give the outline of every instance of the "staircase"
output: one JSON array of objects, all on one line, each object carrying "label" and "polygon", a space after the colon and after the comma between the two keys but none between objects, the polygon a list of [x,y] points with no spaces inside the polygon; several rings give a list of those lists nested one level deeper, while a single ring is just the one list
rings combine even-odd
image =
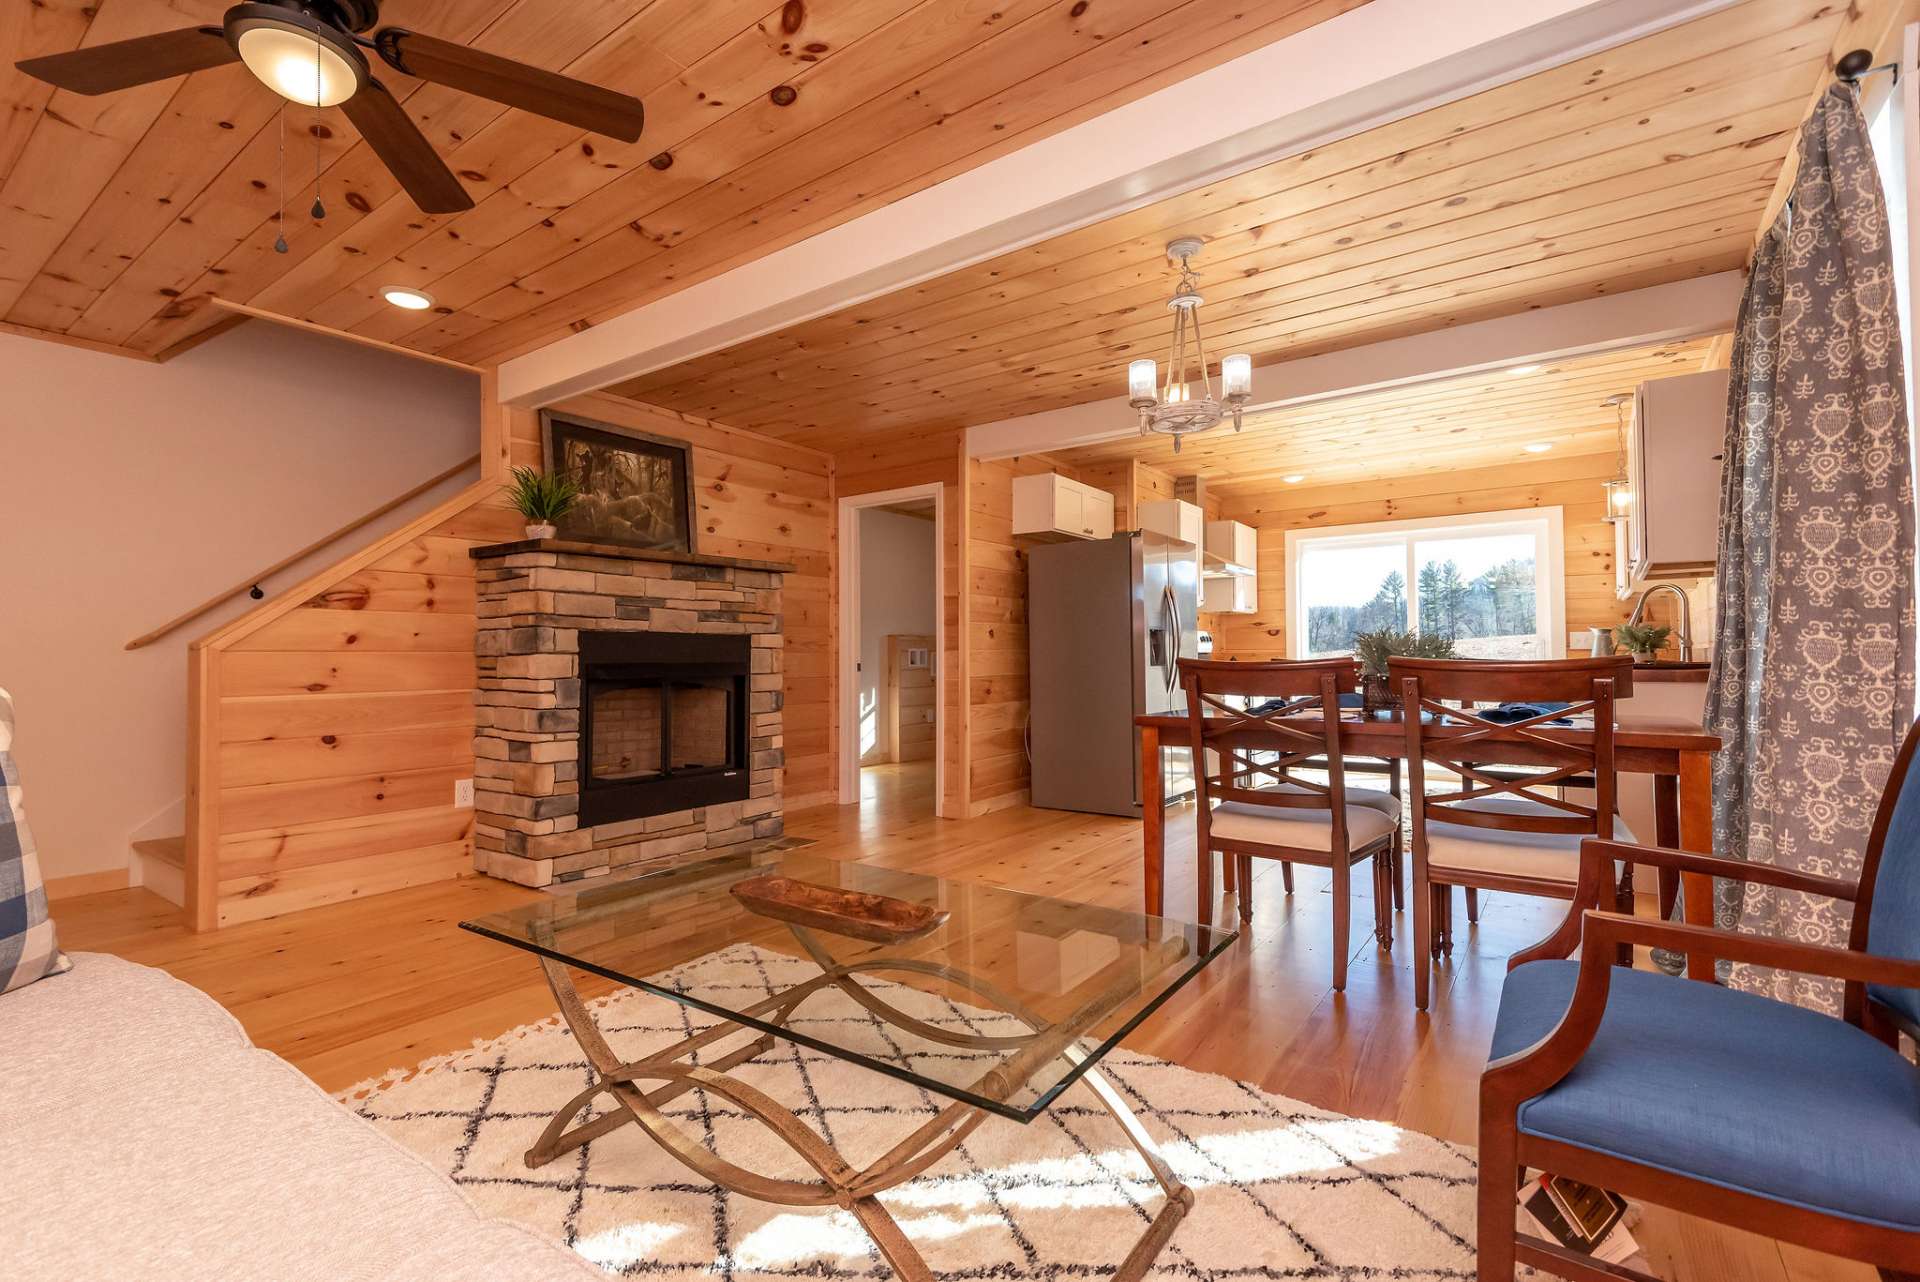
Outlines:
[{"label": "staircase", "polygon": [[178,906],[184,906],[186,900],[185,883],[185,864],[186,842],[184,835],[136,841],[132,843],[132,850],[138,862],[141,883],[144,888]]}]

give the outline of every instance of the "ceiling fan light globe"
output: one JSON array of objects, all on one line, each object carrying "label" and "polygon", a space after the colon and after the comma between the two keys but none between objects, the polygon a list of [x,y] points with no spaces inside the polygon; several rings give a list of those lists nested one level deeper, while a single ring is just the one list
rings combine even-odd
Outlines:
[{"label": "ceiling fan light globe", "polygon": [[262,84],[289,101],[305,106],[330,107],[346,101],[362,88],[369,72],[364,58],[346,35],[333,27],[301,20],[302,16],[267,4],[238,5],[228,15],[226,35],[245,66]]}]

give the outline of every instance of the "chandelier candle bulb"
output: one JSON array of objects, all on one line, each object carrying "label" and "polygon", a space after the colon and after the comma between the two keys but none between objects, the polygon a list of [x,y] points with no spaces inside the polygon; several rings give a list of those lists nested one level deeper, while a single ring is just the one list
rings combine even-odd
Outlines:
[{"label": "chandelier candle bulb", "polygon": [[1150,407],[1156,403],[1158,378],[1156,363],[1153,359],[1137,359],[1130,362],[1128,367],[1129,403],[1136,409]]},{"label": "chandelier candle bulb", "polygon": [[1243,401],[1251,396],[1251,356],[1247,354],[1233,354],[1225,357],[1222,362],[1222,375],[1223,393],[1228,402]]}]

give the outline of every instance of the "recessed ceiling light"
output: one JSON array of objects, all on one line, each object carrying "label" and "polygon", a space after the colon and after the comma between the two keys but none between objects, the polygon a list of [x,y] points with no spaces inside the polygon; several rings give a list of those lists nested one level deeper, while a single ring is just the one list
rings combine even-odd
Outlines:
[{"label": "recessed ceiling light", "polygon": [[1553,447],[1549,442],[1529,442],[1522,447],[1525,452],[1539,454],[1550,451]]},{"label": "recessed ceiling light", "polygon": [[1306,477],[1302,474],[1289,474],[1282,477],[1285,484],[1297,484],[1303,481]]},{"label": "recessed ceiling light", "polygon": [[1539,372],[1544,368],[1541,364],[1534,363],[1514,366],[1509,368],[1507,372],[1513,376],[1523,376]]},{"label": "recessed ceiling light", "polygon": [[395,285],[383,286],[380,292],[385,301],[395,306],[408,310],[420,311],[433,307],[434,299],[430,294],[413,288]]}]

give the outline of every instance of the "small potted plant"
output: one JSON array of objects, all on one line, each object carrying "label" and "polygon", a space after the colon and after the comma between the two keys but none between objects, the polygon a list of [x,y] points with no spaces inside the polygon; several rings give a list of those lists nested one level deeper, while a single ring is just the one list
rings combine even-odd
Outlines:
[{"label": "small potted plant", "polygon": [[554,523],[574,506],[580,495],[579,485],[570,477],[559,473],[544,473],[534,468],[522,466],[512,469],[513,484],[503,488],[513,505],[526,519],[525,534],[528,539],[546,539],[554,537],[556,531]]},{"label": "small potted plant", "polygon": [[1671,634],[1671,628],[1663,625],[1636,624],[1625,624],[1614,630],[1618,641],[1632,656],[1636,664],[1652,663]]},{"label": "small potted plant", "polygon": [[1361,667],[1363,704],[1368,712],[1391,709],[1395,703],[1388,681],[1388,665],[1390,657],[1455,658],[1454,644],[1450,638],[1388,628],[1356,633],[1353,643],[1353,652]]}]

